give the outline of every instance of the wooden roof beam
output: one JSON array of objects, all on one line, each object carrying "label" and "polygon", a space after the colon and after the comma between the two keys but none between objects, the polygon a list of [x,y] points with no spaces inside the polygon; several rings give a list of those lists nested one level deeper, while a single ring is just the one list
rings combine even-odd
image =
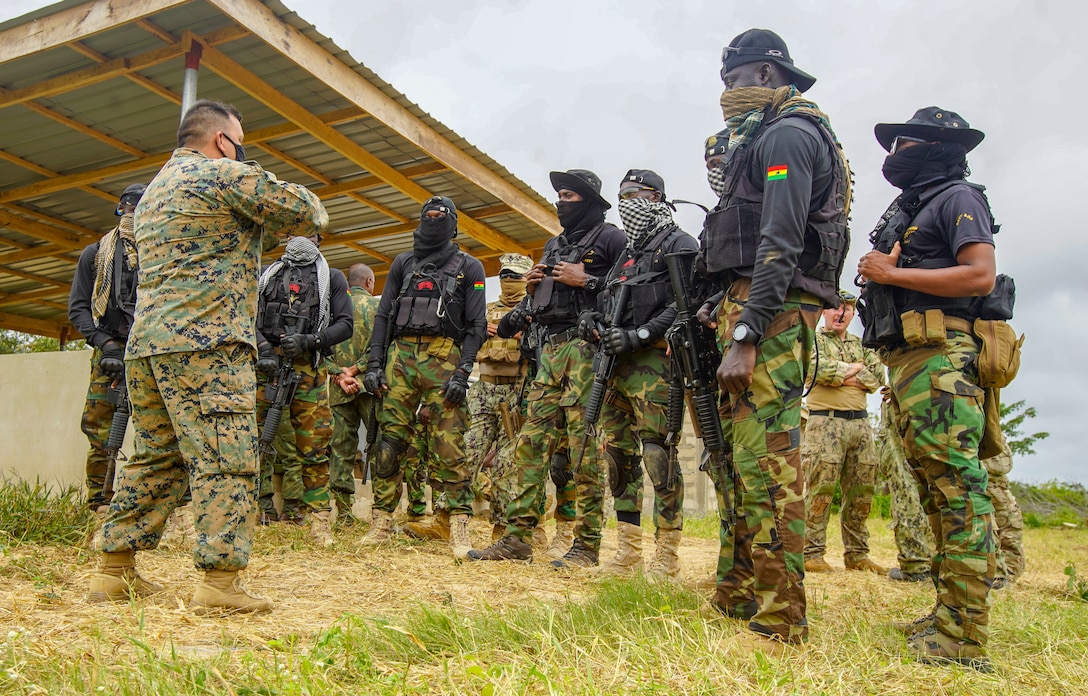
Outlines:
[{"label": "wooden roof beam", "polygon": [[0,305],[8,305],[37,300],[61,294],[68,292],[52,287],[47,288],[24,292],[7,294],[0,294]]},{"label": "wooden roof beam", "polygon": [[[138,73],[129,73],[124,76],[130,81],[141,86],[171,102],[177,105],[182,103],[181,96],[169,89]],[[98,63],[104,63],[108,61],[108,57],[81,42],[77,41],[69,44],[69,48],[84,56]]]},{"label": "wooden roof beam", "polygon": [[2,239],[3,243],[10,245],[18,250],[12,252],[0,253],[0,262],[13,263],[49,256],[74,263],[78,260],[64,255],[67,252],[75,251],[75,247],[67,247],[50,243],[33,246],[19,244],[9,239]]},{"label": "wooden roof beam", "polygon": [[67,248],[81,248],[86,245],[82,238],[75,233],[57,229],[42,223],[21,217],[0,208],[0,225],[8,227],[24,234],[48,241]]},{"label": "wooden roof beam", "polygon": [[[22,316],[22,315],[0,312],[0,328],[59,339],[62,328],[70,326],[67,321],[59,322]],[[74,337],[82,337],[73,328],[69,328],[69,341]]]},{"label": "wooden roof beam", "polygon": [[[428,191],[335,129],[325,124],[299,105],[284,98],[280,92],[214,47],[205,46],[202,53],[202,63],[221,77],[280,114],[303,127],[306,131],[331,148],[379,177],[418,203],[422,203],[433,195]],[[469,216],[458,214],[459,227],[470,236],[491,248],[519,251],[523,248],[519,243]],[[202,41],[197,37],[193,37],[192,41]]]}]

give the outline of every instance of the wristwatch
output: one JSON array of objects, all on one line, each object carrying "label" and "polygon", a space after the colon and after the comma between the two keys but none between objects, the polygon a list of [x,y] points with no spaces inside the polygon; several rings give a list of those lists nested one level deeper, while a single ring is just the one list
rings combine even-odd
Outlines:
[{"label": "wristwatch", "polygon": [[649,330],[645,327],[641,327],[636,330],[636,335],[639,340],[644,343],[648,341],[651,335]]},{"label": "wristwatch", "polygon": [[584,289],[589,292],[596,292],[598,287],[599,282],[599,278],[591,275],[585,282]]},{"label": "wristwatch", "polygon": [[733,341],[743,343],[757,344],[761,338],[749,325],[742,323],[737,323],[734,327],[731,336]]}]

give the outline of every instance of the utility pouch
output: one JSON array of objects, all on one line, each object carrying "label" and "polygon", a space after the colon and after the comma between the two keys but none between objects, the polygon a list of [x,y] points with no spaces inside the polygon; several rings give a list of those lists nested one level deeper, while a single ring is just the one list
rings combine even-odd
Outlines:
[{"label": "utility pouch", "polygon": [[988,320],[1002,320],[1006,321],[1012,319],[1016,293],[1014,279],[1004,274],[996,275],[994,288],[990,294],[977,300],[972,313],[981,319]]},{"label": "utility pouch", "polygon": [[531,309],[534,313],[545,308],[550,304],[554,288],[555,282],[553,277],[547,276],[537,286],[532,297],[531,304]]},{"label": "utility pouch", "polygon": [[440,333],[441,327],[441,320],[438,313],[440,301],[437,297],[411,296],[398,298],[398,308],[395,323],[398,328],[398,335],[431,335]]},{"label": "utility pouch", "polygon": [[1006,442],[1002,431],[1000,417],[1000,389],[991,387],[985,389],[984,406],[985,425],[980,442],[978,456],[981,461],[1000,455]]},{"label": "utility pouch", "polygon": [[973,331],[981,346],[977,363],[978,371],[978,385],[984,388],[1003,388],[1013,381],[1019,369],[1024,336],[1017,337],[1012,327],[1006,321],[975,319],[973,326]]},{"label": "utility pouch", "polygon": [[900,321],[902,328],[902,333],[904,341],[911,346],[918,346],[925,345],[926,341],[925,322],[925,315],[919,312],[913,310],[900,314]]},{"label": "utility pouch", "polygon": [[760,239],[760,230],[762,203],[743,203],[713,210],[707,215],[704,225],[704,251],[703,256],[708,273],[713,274],[737,268],[747,268],[755,265],[757,251]]},{"label": "utility pouch", "polygon": [[924,315],[924,328],[926,343],[931,344],[941,344],[945,342],[947,338],[943,312],[938,309],[927,309]]},{"label": "utility pouch", "polygon": [[857,311],[863,325],[862,344],[871,349],[891,348],[901,344],[903,331],[890,287],[878,284],[873,281],[867,281],[864,286],[857,304]]},{"label": "utility pouch", "polygon": [[427,349],[427,354],[441,360],[446,360],[455,345],[453,339],[448,337],[442,337],[432,340]]}]

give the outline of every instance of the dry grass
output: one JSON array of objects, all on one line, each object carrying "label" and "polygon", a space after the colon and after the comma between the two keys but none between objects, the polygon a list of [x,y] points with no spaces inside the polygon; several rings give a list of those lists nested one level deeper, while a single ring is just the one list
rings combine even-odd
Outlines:
[{"label": "dry grass", "polygon": [[[251,589],[277,603],[271,615],[231,618],[194,617],[185,607],[199,577],[186,550],[171,548],[138,554],[139,569],[166,586],[165,593],[133,605],[89,605],[83,600],[95,559],[72,548],[9,544],[0,559],[0,693],[547,693],[868,693],[927,694],[1088,693],[1088,605],[1065,594],[1064,562],[1088,569],[1088,533],[1082,530],[1028,530],[1028,570],[1018,585],[995,595],[990,653],[996,673],[988,676],[959,668],[931,668],[910,661],[900,637],[883,625],[887,620],[921,615],[933,600],[930,585],[894,583],[874,575],[845,571],[806,578],[812,639],[804,649],[779,658],[753,654],[731,643],[744,629],[739,623],[702,614],[703,598],[693,590],[634,581],[595,583],[579,572],[557,572],[543,563],[455,563],[444,543],[399,541],[387,549],[364,550],[356,545],[362,529],[337,530],[338,543],[329,550],[311,550],[303,528],[280,525],[259,530],[246,581]],[[689,587],[712,572],[718,542],[708,538],[684,539],[684,581]],[[895,548],[883,523],[872,519],[874,560],[893,564]],[[477,548],[489,541],[490,527],[474,521],[473,533]],[[607,530],[604,556],[613,549],[614,531]],[[829,548],[841,548],[833,532]]]}]

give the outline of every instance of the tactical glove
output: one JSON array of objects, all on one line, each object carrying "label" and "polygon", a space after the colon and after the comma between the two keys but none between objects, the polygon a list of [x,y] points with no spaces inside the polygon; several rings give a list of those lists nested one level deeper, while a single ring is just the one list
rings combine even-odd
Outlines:
[{"label": "tactical glove", "polygon": [[381,396],[383,391],[388,388],[385,376],[384,370],[376,367],[368,367],[362,378],[363,387],[369,393],[376,396]]},{"label": "tactical glove", "polygon": [[508,327],[513,329],[513,333],[524,330],[528,325],[528,310],[523,305],[519,304],[503,317]]},{"label": "tactical glove", "polygon": [[445,383],[441,393],[444,394],[444,405],[448,408],[460,406],[464,402],[467,395],[468,385],[468,373],[460,366],[454,370]]},{"label": "tactical glove", "polygon": [[263,341],[258,346],[258,358],[256,364],[256,369],[263,374],[271,376],[275,374],[278,368],[278,359],[270,343]]},{"label": "tactical glove", "polygon": [[627,330],[614,327],[606,329],[601,338],[605,351],[609,354],[614,355],[631,352],[641,347],[641,342],[637,336],[636,330]]},{"label": "tactical glove", "polygon": [[594,332],[599,322],[603,321],[603,314],[595,311],[588,310],[581,313],[578,320],[577,329],[578,336],[583,340],[590,342],[595,342]]},{"label": "tactical glove", "polygon": [[119,379],[124,377],[124,354],[125,350],[124,346],[114,339],[109,340],[100,347],[101,356],[98,364],[103,373],[112,378]]},{"label": "tactical glove", "polygon": [[286,356],[293,359],[297,358],[314,350],[317,345],[317,336],[313,334],[294,334],[284,337],[281,341],[281,348]]},{"label": "tactical glove", "polygon": [[568,458],[557,454],[553,456],[549,470],[550,478],[557,488],[563,488],[573,480],[573,475],[569,467],[569,462]]}]

